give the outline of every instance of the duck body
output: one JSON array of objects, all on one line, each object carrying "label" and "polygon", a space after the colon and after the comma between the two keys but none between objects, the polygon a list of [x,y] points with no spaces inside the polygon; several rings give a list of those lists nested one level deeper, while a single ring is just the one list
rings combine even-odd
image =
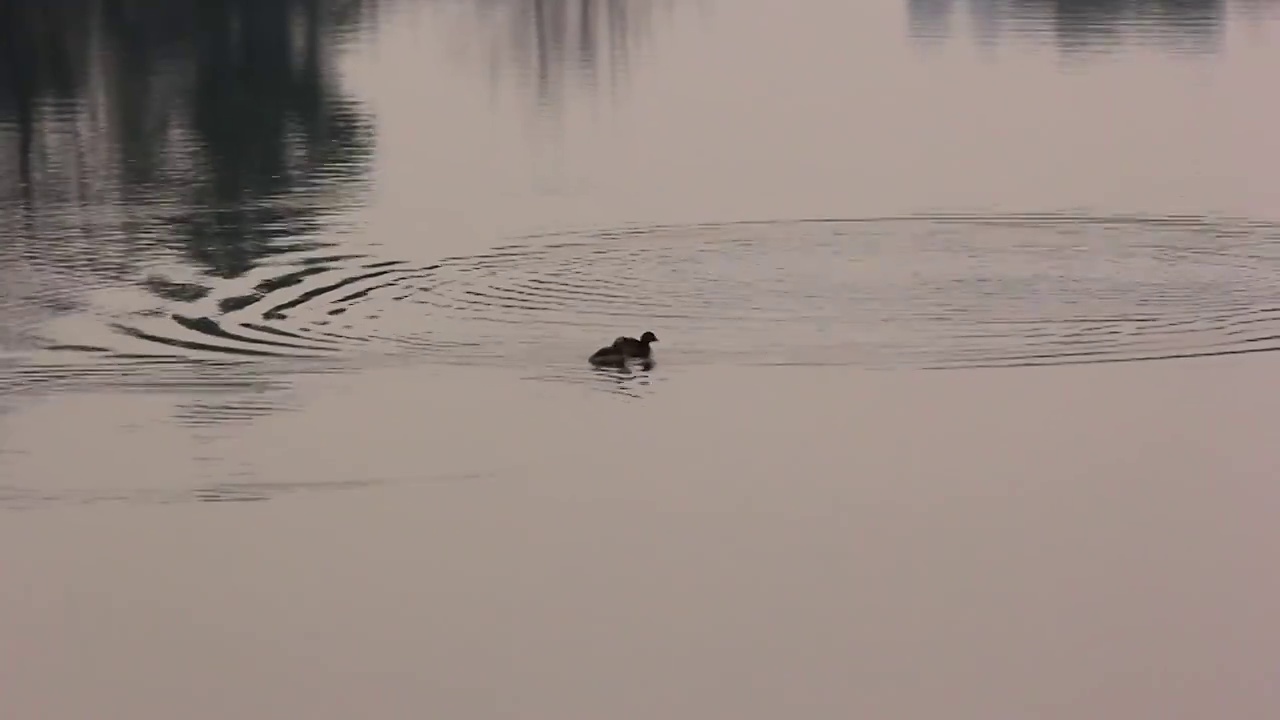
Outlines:
[{"label": "duck body", "polygon": [[599,349],[589,357],[589,362],[595,365],[622,366],[631,358],[647,360],[652,357],[651,343],[656,342],[658,338],[651,332],[647,331],[638,339],[621,335],[610,345]]},{"label": "duck body", "polygon": [[615,346],[611,345],[599,349],[589,357],[589,362],[593,365],[599,367],[624,367],[627,361],[627,355]]},{"label": "duck body", "polygon": [[615,339],[613,347],[620,349],[630,357],[645,358],[651,357],[652,352],[650,344],[657,341],[656,336],[651,332],[645,332],[640,339],[625,336]]}]

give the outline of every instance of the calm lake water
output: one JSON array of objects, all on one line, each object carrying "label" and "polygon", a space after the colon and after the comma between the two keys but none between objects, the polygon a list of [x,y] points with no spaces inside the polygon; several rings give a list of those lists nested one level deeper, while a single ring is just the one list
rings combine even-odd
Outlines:
[{"label": "calm lake water", "polygon": [[[4,718],[511,717],[1256,718],[1280,713],[1280,586],[1260,549],[1279,543],[1274,382],[1280,337],[1280,3],[1263,0],[883,0],[792,3],[757,0],[225,0],[200,2],[0,2],[0,609],[0,708]],[[655,331],[655,368],[593,371],[584,358],[603,343]]]}]

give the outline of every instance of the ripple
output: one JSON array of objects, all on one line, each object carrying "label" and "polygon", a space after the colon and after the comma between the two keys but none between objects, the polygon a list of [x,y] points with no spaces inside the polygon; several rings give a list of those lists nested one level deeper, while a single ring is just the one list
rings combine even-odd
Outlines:
[{"label": "ripple", "polygon": [[11,511],[34,510],[45,508],[84,505],[119,504],[137,506],[203,503],[237,503],[270,501],[293,495],[340,492],[378,487],[464,482],[488,479],[492,475],[487,472],[471,472],[411,478],[399,477],[346,481],[256,482],[252,481],[232,482],[225,481],[190,487],[168,488],[144,488],[130,487],[35,489],[26,487],[0,484],[0,510]]},{"label": "ripple", "polygon": [[606,377],[582,367],[586,354],[615,335],[653,329],[663,338],[658,355],[665,364],[847,365],[874,368],[953,368],[1131,361],[1280,350],[1280,227],[1272,223],[1187,216],[1148,218],[1050,214],[998,215],[938,215],[872,219],[825,219],[642,227],[534,236],[480,254],[448,257],[424,264],[352,254],[295,258],[195,292],[176,293],[163,278],[148,278],[164,310],[111,319],[115,345],[104,350],[103,368],[160,365],[167,354],[206,364],[203,375],[228,363],[286,361],[357,366],[379,357],[431,362],[530,368],[534,379],[584,384],[632,396],[651,388],[649,375]]}]

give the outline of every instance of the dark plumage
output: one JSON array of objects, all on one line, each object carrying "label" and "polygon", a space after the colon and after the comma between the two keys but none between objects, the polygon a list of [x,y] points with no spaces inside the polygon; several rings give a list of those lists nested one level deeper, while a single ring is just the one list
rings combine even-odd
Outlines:
[{"label": "dark plumage", "polygon": [[596,365],[623,366],[630,358],[645,359],[650,358],[652,353],[650,344],[658,340],[654,333],[647,331],[638,339],[625,336],[618,337],[611,345],[601,348],[590,356],[589,361]]},{"label": "dark plumage", "polygon": [[639,340],[625,336],[617,338],[614,342],[614,347],[622,349],[629,357],[647,358],[651,356],[651,351],[650,344],[658,340],[652,332],[646,331]]}]

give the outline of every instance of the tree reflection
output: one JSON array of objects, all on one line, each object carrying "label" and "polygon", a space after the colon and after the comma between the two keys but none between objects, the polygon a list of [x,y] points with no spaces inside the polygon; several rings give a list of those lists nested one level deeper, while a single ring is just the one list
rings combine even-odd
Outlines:
[{"label": "tree reflection", "polygon": [[[1068,51],[1117,45],[1132,40],[1146,44],[1171,45],[1182,51],[1210,52],[1216,49],[1225,15],[1225,0],[965,0],[973,32],[982,42],[996,42],[1003,33],[1021,38],[1039,39],[1050,38],[1061,48]],[[919,38],[938,38],[951,33],[950,18],[961,0],[907,0],[910,35]]]},{"label": "tree reflection", "polygon": [[629,60],[648,31],[655,9],[666,4],[663,0],[476,0],[474,17],[481,25],[480,37],[488,39],[486,48],[496,70],[512,69],[532,86],[539,106],[553,107],[559,104],[572,84],[579,83],[590,89],[618,82],[626,77]]},{"label": "tree reflection", "polygon": [[243,273],[264,255],[304,244],[333,208],[350,201],[362,183],[372,151],[370,124],[354,103],[338,95],[331,66],[335,38],[359,19],[361,0],[205,0],[186,4],[162,0],[0,0],[0,155],[0,206],[6,243],[30,244],[42,255],[109,253],[102,245],[130,245],[131,251],[177,245],[204,271],[226,277]]}]

